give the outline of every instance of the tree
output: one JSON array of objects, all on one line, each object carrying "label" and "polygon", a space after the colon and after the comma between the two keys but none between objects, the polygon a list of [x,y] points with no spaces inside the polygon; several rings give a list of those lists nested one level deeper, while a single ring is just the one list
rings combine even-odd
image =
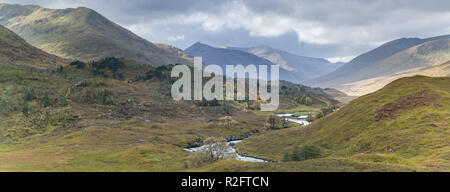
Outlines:
[{"label": "tree", "polygon": [[32,88],[26,88],[24,92],[24,96],[23,97],[25,101],[30,101],[34,99],[35,99],[34,93],[34,89]]},{"label": "tree", "polygon": [[22,111],[23,115],[28,116],[31,112],[31,108],[32,107],[28,106],[28,104],[24,104],[23,109],[22,107]]},{"label": "tree", "polygon": [[186,167],[190,167],[192,168],[204,166],[204,165],[213,163],[221,159],[231,159],[236,157],[236,156],[231,147],[227,144],[225,140],[221,139],[213,138],[207,138],[203,143],[205,144],[203,149],[200,150],[195,152],[191,155],[189,156],[188,161],[186,164]]},{"label": "tree", "polygon": [[225,121],[227,129],[230,129],[231,123],[233,119],[231,116],[224,116],[226,117],[222,117],[221,120]]},{"label": "tree", "polygon": [[82,62],[83,61],[75,60],[77,61],[73,61],[73,62],[69,64],[72,66],[76,66],[77,69],[81,69],[85,68],[86,63]]},{"label": "tree", "polygon": [[287,128],[288,120],[286,118],[282,118],[281,120],[282,124],[282,128]]},{"label": "tree", "polygon": [[309,113],[306,120],[310,123],[314,121],[315,120],[311,113]]},{"label": "tree", "polygon": [[204,142],[205,146],[206,146],[204,150],[209,156],[213,162],[219,160],[219,159],[223,159],[234,158],[234,153],[232,153],[232,149],[231,148],[226,142],[224,139],[220,139],[214,138],[210,137],[212,138],[207,138]]},{"label": "tree", "polygon": [[49,97],[47,93],[45,93],[43,100],[44,107],[47,107],[51,105],[51,102]]},{"label": "tree", "polygon": [[271,129],[275,129],[277,124],[279,123],[279,119],[278,117],[274,115],[270,115],[268,119],[269,127]]},{"label": "tree", "polygon": [[310,97],[306,97],[305,102],[305,103],[307,106],[311,106],[312,104],[312,99]]},{"label": "tree", "polygon": [[223,109],[226,114],[230,114],[231,112],[230,106],[229,105],[227,101],[223,101],[222,103]]}]

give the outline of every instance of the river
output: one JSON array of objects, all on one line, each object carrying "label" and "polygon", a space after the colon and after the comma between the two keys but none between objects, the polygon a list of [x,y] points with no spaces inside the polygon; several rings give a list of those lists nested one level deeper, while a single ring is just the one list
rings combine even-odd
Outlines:
[{"label": "river", "polygon": [[[253,157],[244,156],[237,153],[235,147],[234,149],[234,145],[242,141],[243,140],[233,140],[235,141],[230,141],[226,143],[231,147],[231,153],[236,153],[236,159],[241,161],[250,162],[268,162],[265,160]],[[307,116],[293,117],[293,114],[278,114],[277,116],[285,119],[291,122],[297,123],[302,126],[305,126],[311,124],[307,121],[306,120]],[[189,148],[184,149],[191,152],[195,152],[203,149],[207,146],[203,145],[205,146],[203,146]]]}]

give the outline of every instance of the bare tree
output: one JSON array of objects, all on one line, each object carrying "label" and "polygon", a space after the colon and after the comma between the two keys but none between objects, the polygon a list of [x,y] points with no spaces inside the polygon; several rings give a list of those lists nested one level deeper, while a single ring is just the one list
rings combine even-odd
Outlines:
[{"label": "bare tree", "polygon": [[309,113],[306,120],[310,123],[314,121],[315,119],[311,113]]},{"label": "bare tree", "polygon": [[227,129],[230,129],[231,125],[231,123],[233,120],[234,119],[230,116],[224,116],[226,117],[221,117],[223,118],[219,119],[225,121]]}]

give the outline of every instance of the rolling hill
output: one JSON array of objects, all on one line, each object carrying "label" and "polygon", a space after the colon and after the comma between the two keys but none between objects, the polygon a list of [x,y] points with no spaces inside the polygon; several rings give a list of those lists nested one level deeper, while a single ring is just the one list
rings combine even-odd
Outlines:
[{"label": "rolling hill", "polygon": [[239,149],[248,153],[276,160],[281,160],[284,153],[290,152],[294,146],[299,146],[307,144],[318,147],[323,151],[322,158],[341,158],[352,159],[357,161],[410,166],[420,169],[440,171],[448,171],[450,166],[450,77],[433,78],[422,76],[415,76],[399,79],[389,84],[382,89],[354,100],[348,105],[326,117],[318,120],[306,127],[293,128],[261,134],[250,138],[237,145]]},{"label": "rolling hill", "polygon": [[[170,73],[172,65],[156,67],[140,64],[121,58],[109,57],[90,63],[74,62],[69,65],[62,62],[63,60],[34,47],[5,27],[0,26],[0,160],[0,171],[186,171],[189,167],[185,166],[192,154],[182,148],[211,137],[224,139],[228,137],[241,138],[250,133],[258,132],[263,128],[269,114],[258,110],[259,102],[222,102],[176,101],[171,97],[171,82]],[[322,90],[281,81],[280,85],[284,88],[280,100],[280,109],[313,110],[337,103]],[[310,106],[301,105],[298,99],[303,96],[311,98]],[[226,127],[222,119],[225,115],[231,117],[232,121],[230,127]]]},{"label": "rolling hill", "polygon": [[0,6],[0,23],[10,29],[23,38],[32,45],[41,49],[47,52],[67,59],[89,61],[111,56],[118,57],[123,57],[142,64],[149,64],[156,66],[179,63],[190,63],[190,61],[169,52],[134,34],[128,30],[114,23],[93,10],[84,7],[64,9],[49,9],[31,5],[24,6],[15,4],[6,4],[2,3]]},{"label": "rolling hill", "polygon": [[320,58],[316,58],[301,56],[289,53],[285,51],[274,49],[268,46],[257,46],[259,47],[244,48],[240,48],[230,47],[230,49],[242,50],[256,55],[260,57],[268,60],[275,64],[280,65],[280,67],[292,72],[295,72],[300,78],[305,80],[319,77],[332,72],[344,64],[342,63],[330,63],[328,60]]},{"label": "rolling hill", "polygon": [[13,32],[0,25],[0,59],[1,65],[6,65],[25,66],[37,68],[41,69],[50,68],[55,68],[59,66],[67,65],[67,61],[64,60],[56,56],[47,53],[41,50],[30,45],[24,40]]},{"label": "rolling hill", "polygon": [[[218,48],[197,42],[185,50],[186,53],[193,56],[203,56],[203,64],[206,65],[215,64],[221,66],[224,70],[226,65],[235,65],[240,64],[246,66],[250,64],[261,65],[265,65],[269,66],[274,64],[268,60],[259,57],[253,54],[243,51],[225,48]],[[300,76],[294,72],[288,71],[280,67],[280,79],[297,83],[302,80]],[[267,69],[270,70],[270,68]]]},{"label": "rolling hill", "polygon": [[[417,71],[421,69],[442,64],[450,59],[450,36],[441,36],[426,39],[410,38],[399,39],[387,43],[375,49],[356,58],[335,71],[331,73],[318,78],[307,81],[304,84],[323,87],[331,87],[340,89],[350,95],[362,95],[378,89],[367,89],[359,91],[359,87],[353,85],[357,82],[365,80],[369,81],[370,79],[388,76],[394,76],[398,73],[404,73],[408,71]],[[352,88],[354,91],[347,91]]]}]

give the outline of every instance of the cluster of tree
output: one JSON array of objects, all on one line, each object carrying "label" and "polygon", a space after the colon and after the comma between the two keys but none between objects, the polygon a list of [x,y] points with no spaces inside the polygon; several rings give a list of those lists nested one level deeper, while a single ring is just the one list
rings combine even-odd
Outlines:
[{"label": "cluster of tree", "polygon": [[303,104],[309,106],[311,106],[313,103],[312,98],[306,95],[302,95],[302,96],[298,98],[298,102],[299,104]]},{"label": "cluster of tree", "polygon": [[198,104],[196,105],[201,106],[220,106],[220,105],[219,101],[215,98],[212,100],[211,101],[207,100],[205,98],[200,101],[196,103]]},{"label": "cluster of tree", "polygon": [[[112,77],[116,79],[123,79],[124,77],[125,76],[121,73],[117,71],[125,66],[125,65],[124,61],[120,59],[113,57],[108,57],[102,59],[98,61],[93,61],[90,63],[93,69],[92,68],[92,73],[97,76],[101,76],[106,78],[109,77],[105,70],[106,69],[110,70],[112,74]],[[87,65],[86,63],[78,60],[77,60],[70,63],[70,66],[74,66],[78,69],[84,69]],[[64,70],[62,69],[58,69],[62,71]]]},{"label": "cluster of tree", "polygon": [[104,69],[109,69],[113,74],[113,78],[119,79],[123,79],[123,74],[117,71],[125,66],[125,64],[123,61],[123,60],[113,57],[108,57],[95,62],[96,61],[92,62],[92,66],[93,68],[92,73],[95,75],[104,76],[102,77],[107,77],[109,76],[105,73]]},{"label": "cluster of tree", "polygon": [[269,124],[269,128],[272,129],[278,129],[287,128],[288,126],[288,122],[285,118],[281,118],[277,116],[273,115],[270,115],[267,121]]},{"label": "cluster of tree", "polygon": [[284,154],[283,161],[287,162],[290,161],[302,161],[310,159],[317,158],[321,156],[321,152],[320,148],[317,147],[312,145],[303,145],[300,149],[298,146],[294,147],[293,151],[290,153],[288,152]]},{"label": "cluster of tree", "polygon": [[84,69],[86,65],[87,64],[81,61],[77,60],[72,62],[71,61],[70,66],[74,66],[78,69]]},{"label": "cluster of tree", "polygon": [[123,61],[123,60],[113,57],[106,57],[108,58],[100,59],[102,60],[92,62],[93,69],[94,68],[98,70],[106,69],[107,68],[114,73],[118,71],[121,68],[125,66],[125,64]]},{"label": "cluster of tree", "polygon": [[95,91],[89,91],[91,90],[86,91],[80,100],[80,102],[89,103],[95,103],[105,105],[114,105],[115,103],[114,96],[113,92],[107,89],[103,89],[105,90]]},{"label": "cluster of tree", "polygon": [[334,105],[330,106],[321,108],[321,110],[316,114],[315,119],[319,119],[324,117],[329,114],[335,111],[338,107]]}]

